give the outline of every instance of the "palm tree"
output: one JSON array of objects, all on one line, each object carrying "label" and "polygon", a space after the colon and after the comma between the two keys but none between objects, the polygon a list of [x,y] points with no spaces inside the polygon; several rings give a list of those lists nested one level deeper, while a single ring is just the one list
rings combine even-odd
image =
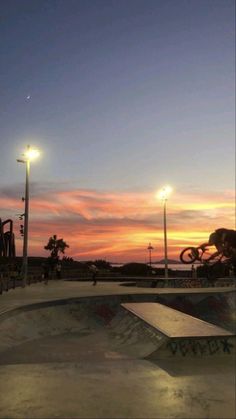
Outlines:
[{"label": "palm tree", "polygon": [[64,238],[58,239],[57,240],[57,235],[53,235],[53,236],[49,238],[48,244],[45,246],[44,247],[45,250],[49,250],[51,253],[51,257],[54,261],[55,260],[59,259],[59,255],[60,253],[64,254],[66,248],[69,248],[69,245],[62,239]]}]

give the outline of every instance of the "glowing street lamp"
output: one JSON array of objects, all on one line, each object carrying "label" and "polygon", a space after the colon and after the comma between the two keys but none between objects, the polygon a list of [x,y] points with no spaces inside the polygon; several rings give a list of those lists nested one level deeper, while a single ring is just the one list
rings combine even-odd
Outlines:
[{"label": "glowing street lamp", "polygon": [[158,194],[159,198],[163,201],[163,214],[164,234],[164,251],[165,271],[165,278],[168,279],[168,257],[167,238],[167,230],[166,211],[166,206],[167,200],[169,196],[172,191],[172,189],[170,186],[166,186],[162,188]]},{"label": "glowing street lamp", "polygon": [[23,243],[23,253],[22,274],[23,275],[22,282],[22,286],[25,287],[27,279],[28,267],[28,235],[29,213],[29,184],[30,166],[30,162],[38,157],[40,153],[37,149],[31,148],[28,144],[26,151],[22,154],[23,158],[21,159],[17,159],[17,162],[26,164],[26,174],[25,191],[25,195],[23,199],[25,203],[25,210],[23,215],[24,217]]}]

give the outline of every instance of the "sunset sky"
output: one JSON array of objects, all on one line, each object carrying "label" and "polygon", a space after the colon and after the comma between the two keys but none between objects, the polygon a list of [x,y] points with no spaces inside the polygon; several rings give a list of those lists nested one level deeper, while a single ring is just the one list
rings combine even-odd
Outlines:
[{"label": "sunset sky", "polygon": [[137,261],[144,262],[148,260],[147,248],[150,241],[154,248],[153,260],[163,259],[163,204],[155,195],[161,187],[169,183],[174,190],[167,203],[168,243],[168,257],[177,259],[183,246],[199,244],[207,240],[210,233],[220,227],[235,228],[235,25],[235,0],[2,0],[0,20],[0,158],[0,219],[13,218],[18,256],[22,254],[22,240],[20,236],[18,214],[25,210],[21,198],[24,194],[25,166],[16,162],[29,143],[41,150],[41,157],[31,165],[30,196],[29,256],[47,256],[44,246],[52,234],[62,237],[70,246],[66,253],[77,260],[104,259],[115,262]]}]

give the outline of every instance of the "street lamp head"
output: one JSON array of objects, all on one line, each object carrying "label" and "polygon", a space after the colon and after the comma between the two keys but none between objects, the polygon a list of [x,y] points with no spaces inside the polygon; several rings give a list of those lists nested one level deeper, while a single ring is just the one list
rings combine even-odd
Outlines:
[{"label": "street lamp head", "polygon": [[166,201],[171,193],[172,192],[172,188],[168,185],[166,186],[164,186],[158,193],[158,198],[164,201]]},{"label": "street lamp head", "polygon": [[33,148],[28,145],[26,151],[22,154],[23,158],[17,160],[18,163],[27,163],[31,162],[31,161],[36,159],[40,154],[39,150],[35,148]]},{"label": "street lamp head", "polygon": [[32,148],[29,146],[27,146],[27,150],[26,151],[23,155],[26,159],[26,160],[31,161],[36,159],[40,154],[39,150],[34,148]]}]

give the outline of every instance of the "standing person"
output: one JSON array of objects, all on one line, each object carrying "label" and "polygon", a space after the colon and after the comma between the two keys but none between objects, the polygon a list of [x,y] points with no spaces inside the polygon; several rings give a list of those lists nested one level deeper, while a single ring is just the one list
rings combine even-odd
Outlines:
[{"label": "standing person", "polygon": [[197,273],[196,269],[194,265],[193,264],[191,268],[192,278],[195,279],[197,278]]},{"label": "standing person", "polygon": [[56,275],[57,279],[61,279],[61,263],[58,261],[56,265]]},{"label": "standing person", "polygon": [[44,283],[46,284],[48,283],[49,273],[49,267],[47,263],[42,263],[42,279],[44,279]]},{"label": "standing person", "polygon": [[93,264],[90,266],[90,270],[92,274],[93,285],[95,286],[97,283],[97,277],[98,271],[97,267]]}]

